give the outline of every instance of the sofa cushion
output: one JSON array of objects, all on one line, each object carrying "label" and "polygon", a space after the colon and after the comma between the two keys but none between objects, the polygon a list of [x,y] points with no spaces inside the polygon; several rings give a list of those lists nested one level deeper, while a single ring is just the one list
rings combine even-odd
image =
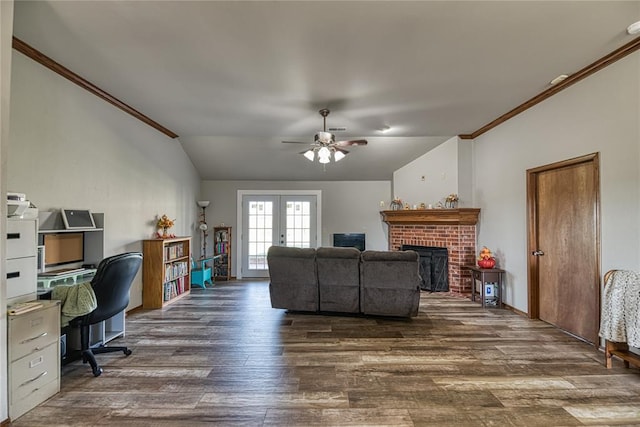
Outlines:
[{"label": "sofa cushion", "polygon": [[331,247],[322,247],[317,249],[316,257],[319,292],[319,305],[321,311],[352,313],[360,313],[360,251],[355,248]]},{"label": "sofa cushion", "polygon": [[419,256],[415,251],[408,251],[395,252],[387,251],[364,251],[362,255],[361,274],[361,309],[364,314],[410,317],[417,316],[420,296]]},{"label": "sofa cushion", "polygon": [[300,248],[273,246],[268,249],[267,257],[270,279],[270,294],[272,307],[300,311],[319,311],[319,301],[316,265],[316,250],[312,248]]}]

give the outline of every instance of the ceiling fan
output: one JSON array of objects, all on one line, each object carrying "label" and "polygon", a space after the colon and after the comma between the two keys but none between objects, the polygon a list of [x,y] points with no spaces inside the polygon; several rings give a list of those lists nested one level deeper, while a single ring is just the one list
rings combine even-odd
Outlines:
[{"label": "ceiling fan", "polygon": [[[356,140],[335,141],[335,135],[326,131],[326,117],[330,114],[330,109],[322,109],[318,112],[323,118],[323,130],[316,133],[314,137],[314,141],[309,149],[300,153],[313,162],[317,153],[319,163],[325,164],[330,162],[332,156],[336,162],[342,159],[350,152],[340,147],[350,146],[367,145],[367,140],[362,139]],[[308,144],[307,142],[289,141],[281,141],[284,143],[289,143]]]}]

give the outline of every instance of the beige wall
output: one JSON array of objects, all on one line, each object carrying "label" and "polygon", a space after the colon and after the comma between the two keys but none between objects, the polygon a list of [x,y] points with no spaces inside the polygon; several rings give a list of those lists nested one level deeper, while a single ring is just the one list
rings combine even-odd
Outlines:
[{"label": "beige wall", "polygon": [[520,310],[527,311],[527,282],[526,169],[596,152],[600,153],[601,203],[601,268],[603,273],[612,268],[640,270],[640,132],[638,128],[640,107],[640,62],[638,52],[608,67],[510,120],[475,140],[474,161],[475,203],[482,209],[478,240],[479,245],[486,245],[499,254],[501,266],[507,270],[506,302]]},{"label": "beige wall", "polygon": [[[616,268],[640,270],[640,55],[635,53],[506,122],[474,141],[459,141],[455,151],[453,138],[394,173],[393,193],[413,203],[423,195],[428,200],[438,194],[442,197],[458,188],[462,205],[482,208],[478,230],[478,246],[488,246],[496,253],[501,267],[507,270],[505,302],[524,312],[528,312],[526,194],[526,169],[596,152],[600,152],[601,170],[601,269],[603,273]],[[448,178],[457,176],[458,180],[440,179],[445,172]],[[419,180],[421,175],[427,175],[426,183]]]},{"label": "beige wall", "polygon": [[[41,210],[53,210],[63,208],[85,208],[105,214],[104,239],[104,256],[127,251],[142,251],[141,240],[152,237],[155,231],[155,217],[164,213],[177,220],[173,232],[178,235],[193,235],[198,219],[196,200],[200,185],[200,179],[178,140],[169,138],[22,55],[14,51],[11,109],[10,143],[8,149],[7,181],[10,190],[24,193]],[[139,273],[132,287],[130,308],[142,304],[142,274]]]},{"label": "beige wall", "polygon": [[[9,138],[9,118],[11,71],[11,51],[13,19],[13,0],[2,0],[0,4],[0,200],[6,200],[7,182],[7,150]],[[3,345],[3,351],[0,351],[0,422],[8,418],[7,355],[5,343],[7,342],[7,319],[3,314],[0,318],[0,341]],[[5,266],[6,262],[5,247],[4,242],[0,247],[0,308],[6,308],[6,281]],[[6,203],[0,203],[0,235],[4,237],[6,226]]]},{"label": "beige wall", "polygon": [[[238,190],[274,190],[275,195],[280,190],[320,190],[322,194],[322,227],[319,244],[323,246],[332,246],[332,233],[349,232],[357,232],[366,233],[366,244],[368,249],[386,250],[388,245],[387,238],[387,229],[379,215],[381,200],[387,208],[390,202],[391,186],[390,181],[329,181],[325,182],[311,181],[306,182],[276,181],[203,181],[200,196],[200,200],[210,200],[211,204],[207,211],[207,223],[212,227],[222,222],[233,227],[235,248],[237,245],[237,209],[236,205]],[[236,276],[237,261],[236,253],[234,249],[232,260],[232,270]],[[208,248],[212,247],[209,240]],[[209,239],[213,237],[210,232]]]}]

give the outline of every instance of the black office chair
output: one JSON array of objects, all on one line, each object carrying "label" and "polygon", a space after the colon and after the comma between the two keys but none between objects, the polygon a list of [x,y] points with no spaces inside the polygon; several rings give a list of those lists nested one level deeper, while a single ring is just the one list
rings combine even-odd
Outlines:
[{"label": "black office chair", "polygon": [[128,306],[130,289],[133,280],[139,270],[142,260],[142,254],[137,252],[130,252],[117,255],[106,258],[101,261],[91,282],[92,287],[96,296],[97,308],[89,314],[70,320],[70,326],[80,328],[81,342],[81,352],[83,363],[90,363],[94,376],[98,376],[103,372],[95,360],[95,354],[110,352],[121,351],[127,356],[133,353],[125,346],[102,346],[90,348],[90,326],[108,319],[122,311]]}]

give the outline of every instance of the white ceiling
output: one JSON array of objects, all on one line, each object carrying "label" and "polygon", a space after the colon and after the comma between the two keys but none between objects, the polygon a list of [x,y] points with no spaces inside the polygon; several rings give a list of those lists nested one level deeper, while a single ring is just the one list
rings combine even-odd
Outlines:
[{"label": "white ceiling", "polygon": [[[36,1],[16,0],[14,35],[179,135],[179,140],[203,179],[302,180],[389,180],[393,171],[454,135],[472,132],[547,88],[549,81],[560,74],[571,74],[633,39],[624,29],[640,17],[640,1],[416,1],[299,1]],[[280,143],[284,139],[310,142],[323,125],[318,109],[331,108],[327,126],[346,126],[347,132],[336,132],[337,139],[368,138],[368,147],[353,147],[347,158],[324,169],[298,155],[306,146]],[[385,126],[392,127],[384,136],[377,130]]]}]

